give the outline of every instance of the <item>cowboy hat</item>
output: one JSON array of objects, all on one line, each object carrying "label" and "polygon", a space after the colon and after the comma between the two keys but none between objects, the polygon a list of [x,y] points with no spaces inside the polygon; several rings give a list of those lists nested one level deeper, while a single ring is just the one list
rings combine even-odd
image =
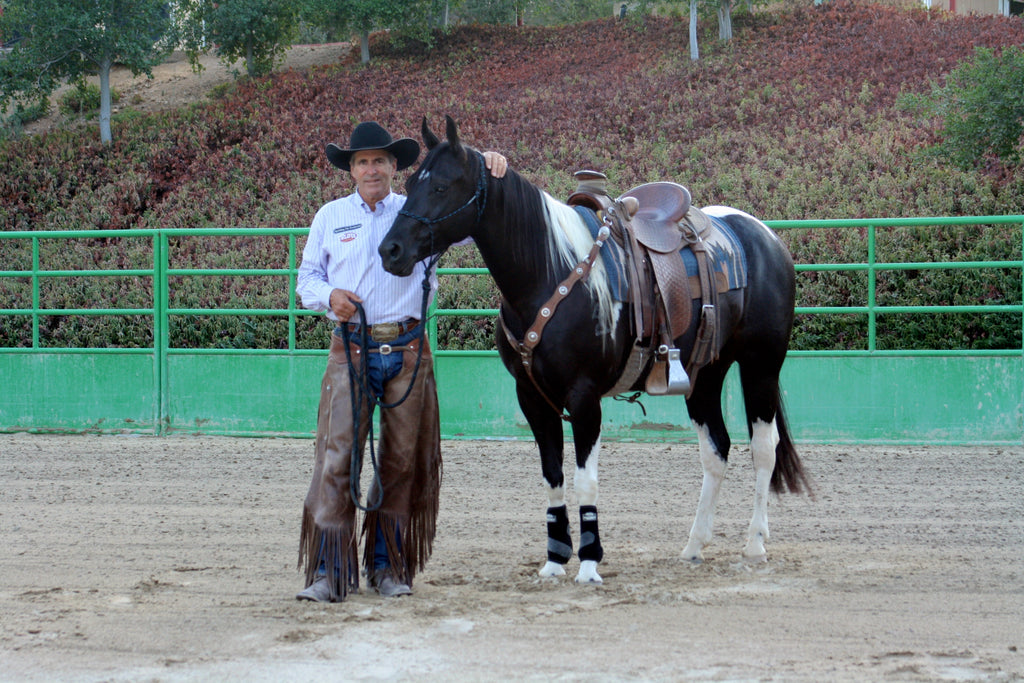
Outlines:
[{"label": "cowboy hat", "polygon": [[351,136],[349,149],[344,149],[333,143],[329,143],[326,148],[326,155],[331,163],[342,170],[351,171],[350,160],[355,152],[367,150],[386,150],[395,156],[398,171],[411,166],[418,159],[420,151],[419,143],[410,138],[402,138],[394,141],[391,136],[385,129],[375,122],[363,122],[356,127]]}]

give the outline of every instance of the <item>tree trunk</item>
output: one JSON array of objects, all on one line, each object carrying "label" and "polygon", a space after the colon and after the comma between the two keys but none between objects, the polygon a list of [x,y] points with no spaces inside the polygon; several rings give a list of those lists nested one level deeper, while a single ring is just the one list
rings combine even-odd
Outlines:
[{"label": "tree trunk", "polygon": [[719,0],[719,5],[717,10],[719,25],[719,38],[723,41],[728,41],[732,39],[731,10],[731,0]]},{"label": "tree trunk", "polygon": [[360,34],[361,52],[361,62],[366,65],[370,62],[369,39],[369,29],[363,29]]},{"label": "tree trunk", "polygon": [[113,60],[108,57],[104,57],[99,65],[100,93],[100,105],[99,122],[101,142],[106,145],[112,143],[111,124],[112,97],[111,95],[110,76]]},{"label": "tree trunk", "polygon": [[253,42],[254,39],[251,37],[246,40],[246,67],[247,73],[250,78],[254,78],[256,75],[256,70],[253,58],[254,47]]},{"label": "tree trunk", "polygon": [[693,62],[699,60],[699,52],[697,36],[697,0],[690,0],[689,34],[690,48],[690,57]]}]

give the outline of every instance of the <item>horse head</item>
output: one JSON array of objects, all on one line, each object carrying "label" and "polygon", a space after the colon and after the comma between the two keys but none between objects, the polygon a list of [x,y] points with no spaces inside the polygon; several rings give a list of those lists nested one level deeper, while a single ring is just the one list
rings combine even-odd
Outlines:
[{"label": "horse head", "polygon": [[407,201],[378,248],[384,268],[390,273],[401,276],[409,275],[417,262],[442,252],[453,244],[468,238],[480,219],[486,202],[487,182],[485,164],[480,153],[460,142],[455,121],[446,115],[446,141],[442,143],[430,129],[425,117],[422,124],[422,133],[428,152],[424,160],[406,182]]}]

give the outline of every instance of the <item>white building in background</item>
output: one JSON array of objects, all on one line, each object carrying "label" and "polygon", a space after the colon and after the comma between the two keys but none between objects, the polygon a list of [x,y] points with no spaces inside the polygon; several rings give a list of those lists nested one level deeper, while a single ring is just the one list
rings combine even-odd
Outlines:
[{"label": "white building in background", "polygon": [[996,14],[1006,16],[1019,16],[1024,15],[1024,1],[1018,0],[923,0],[926,7],[933,7],[959,14],[977,14],[981,15]]}]

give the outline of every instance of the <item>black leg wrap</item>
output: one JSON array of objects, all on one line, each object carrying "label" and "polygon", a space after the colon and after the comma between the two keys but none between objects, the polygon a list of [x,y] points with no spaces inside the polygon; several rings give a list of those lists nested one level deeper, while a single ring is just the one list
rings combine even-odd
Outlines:
[{"label": "black leg wrap", "polygon": [[566,505],[556,507],[548,507],[547,512],[547,530],[548,534],[547,557],[549,561],[561,564],[566,564],[572,556],[572,542]]},{"label": "black leg wrap", "polygon": [[580,560],[591,560],[599,562],[603,559],[603,549],[599,540],[597,506],[589,505],[587,506],[580,506],[581,532],[580,548],[578,554]]}]

